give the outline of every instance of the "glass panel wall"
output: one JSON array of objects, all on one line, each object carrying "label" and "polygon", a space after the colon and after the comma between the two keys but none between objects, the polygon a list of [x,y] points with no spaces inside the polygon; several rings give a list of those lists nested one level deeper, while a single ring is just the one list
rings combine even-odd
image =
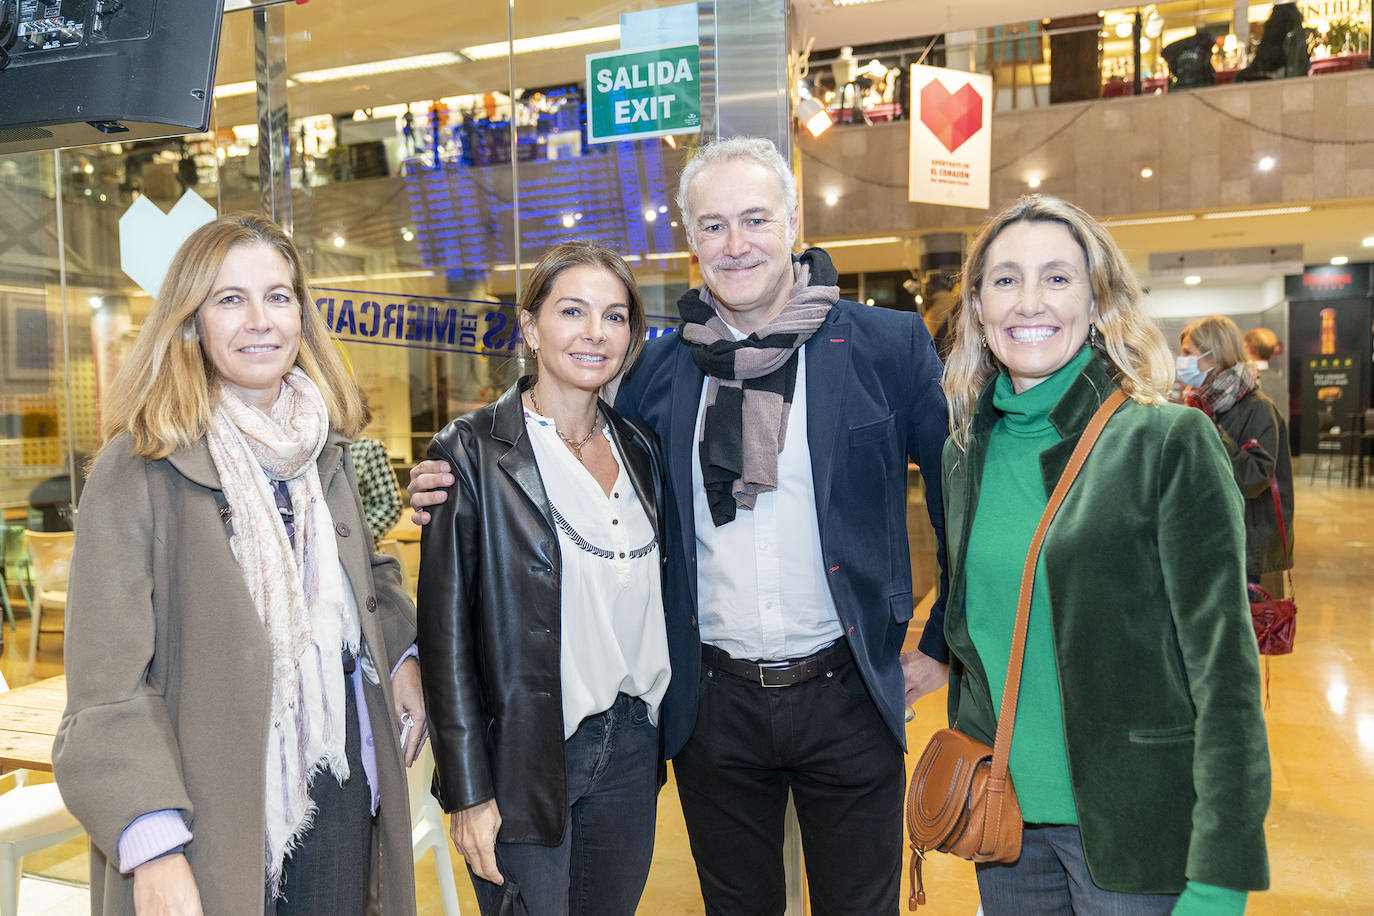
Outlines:
[{"label": "glass panel wall", "polygon": [[[622,6],[542,1],[515,7],[499,0],[429,7],[421,25],[378,0],[339,0],[269,9],[284,34],[290,164],[289,218],[324,314],[368,399],[373,417],[367,433],[383,442],[398,467],[408,466],[447,419],[494,399],[520,372],[514,303],[530,266],[550,245],[567,238],[594,238],[624,253],[642,283],[654,334],[675,325],[675,302],[690,280],[686,240],[670,198],[685,150],[674,138],[592,145],[586,139],[585,53],[617,48]],[[254,32],[255,11],[225,14],[210,131],[189,137],[0,156],[0,494],[7,525],[40,527],[69,525],[82,463],[99,449],[100,400],[153,302],[136,263],[169,257],[177,241],[167,225],[199,207],[201,217],[261,207],[262,191]]]}]

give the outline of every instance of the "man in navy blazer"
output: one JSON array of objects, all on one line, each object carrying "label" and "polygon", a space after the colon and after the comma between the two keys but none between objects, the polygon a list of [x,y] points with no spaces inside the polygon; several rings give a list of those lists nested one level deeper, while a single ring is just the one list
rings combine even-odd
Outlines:
[{"label": "man in navy blazer", "polygon": [[[939,472],[947,419],[939,362],[928,332],[917,316],[838,300],[834,267],[818,248],[792,256],[798,225],[795,177],[770,141],[737,137],[703,146],[684,170],[677,199],[706,283],[681,300],[683,331],[652,340],[616,395],[616,410],[652,425],[663,443],[668,483],[665,591],[672,676],[661,719],[708,914],[782,914],[785,905],[782,848],[784,810],[790,789],[801,828],[813,915],[894,913],[899,899],[906,704],[945,683],[943,516]],[[906,524],[908,459],[920,466],[942,571],[940,589],[916,653],[900,652],[914,605]],[[412,502],[420,510],[440,496],[421,492],[436,481],[412,471]],[[762,359],[780,368],[760,376],[748,368]]]}]

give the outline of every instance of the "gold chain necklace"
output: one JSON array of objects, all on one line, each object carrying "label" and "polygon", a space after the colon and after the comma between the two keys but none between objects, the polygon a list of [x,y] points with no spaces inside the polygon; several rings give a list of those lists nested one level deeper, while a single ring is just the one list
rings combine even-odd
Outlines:
[{"label": "gold chain necklace", "polygon": [[[591,429],[586,436],[579,441],[575,442],[558,430],[556,420],[554,423],[555,433],[572,451],[577,461],[585,464],[582,453],[582,449],[597,431],[599,418],[594,416]],[[535,389],[533,386],[529,389],[531,397],[532,405],[537,413],[545,415],[539,406]]]}]

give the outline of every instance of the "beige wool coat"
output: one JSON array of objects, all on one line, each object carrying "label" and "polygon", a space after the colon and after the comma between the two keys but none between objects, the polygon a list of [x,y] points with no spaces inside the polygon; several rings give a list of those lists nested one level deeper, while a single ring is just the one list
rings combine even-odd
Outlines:
[{"label": "beige wool coat", "polygon": [[[118,839],[125,828],[141,814],[164,809],[180,809],[194,838],[184,847],[208,916],[262,914],[265,894],[265,762],[271,690],[269,644],[220,520],[216,496],[220,480],[204,440],[155,462],[133,455],[126,435],[102,451],[83,493],[69,586],[65,644],[68,702],[54,745],[54,772],[66,804],[90,834],[92,913],[133,914],[133,878],[118,871]],[[333,518],[338,552],[359,610],[364,651],[382,674],[380,687],[367,684],[365,694],[376,746],[381,801],[376,821],[370,911],[390,915],[415,913],[407,786],[397,740],[398,728],[387,674],[415,638],[414,608],[403,590],[395,559],[375,556],[343,438],[332,434],[317,462],[323,492]]]}]

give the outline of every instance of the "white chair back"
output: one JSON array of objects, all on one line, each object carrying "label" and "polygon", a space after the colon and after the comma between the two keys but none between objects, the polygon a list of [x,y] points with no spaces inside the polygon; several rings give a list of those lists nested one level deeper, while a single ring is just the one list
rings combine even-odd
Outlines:
[{"label": "white chair back", "polygon": [[427,742],[407,774],[412,822],[412,840],[414,860],[418,861],[427,850],[432,850],[445,916],[460,916],[452,859],[449,854],[450,844],[441,807],[430,791],[434,764],[431,750]]}]

